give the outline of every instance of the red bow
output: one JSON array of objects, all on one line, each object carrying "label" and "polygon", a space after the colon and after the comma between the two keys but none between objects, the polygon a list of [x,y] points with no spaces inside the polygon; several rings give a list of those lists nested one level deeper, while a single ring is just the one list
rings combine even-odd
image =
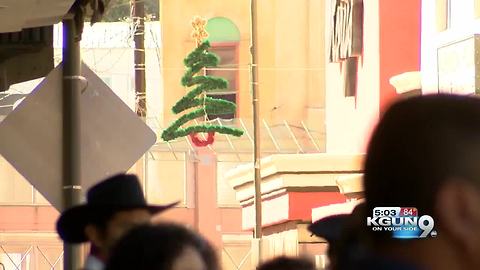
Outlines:
[{"label": "red bow", "polygon": [[203,139],[198,138],[198,133],[193,133],[189,134],[191,140],[195,146],[202,147],[208,146],[214,142],[214,138],[215,132],[208,132],[208,135],[206,140],[201,140]]}]

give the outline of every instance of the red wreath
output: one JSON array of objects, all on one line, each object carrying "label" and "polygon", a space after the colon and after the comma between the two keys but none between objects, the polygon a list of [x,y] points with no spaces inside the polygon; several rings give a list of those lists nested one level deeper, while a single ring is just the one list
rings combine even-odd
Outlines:
[{"label": "red wreath", "polygon": [[193,133],[189,134],[191,140],[195,146],[200,147],[205,147],[213,143],[214,142],[214,138],[215,132],[208,132],[208,135],[206,140],[205,140],[198,138],[198,133]]}]

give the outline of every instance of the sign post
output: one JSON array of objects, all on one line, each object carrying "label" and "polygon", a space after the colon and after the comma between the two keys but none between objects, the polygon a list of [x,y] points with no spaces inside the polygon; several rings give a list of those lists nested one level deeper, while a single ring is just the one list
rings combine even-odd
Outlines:
[{"label": "sign post", "polygon": [[[80,93],[79,80],[81,79],[80,42],[80,33],[76,33],[76,28],[73,16],[68,16],[63,21],[63,74],[62,83],[63,89],[62,94],[63,128],[62,152],[63,160],[62,176],[63,183],[62,187],[63,193],[63,210],[72,207],[80,203],[81,195],[81,143],[80,138],[81,134],[80,103]],[[69,270],[80,269],[81,265],[81,250],[79,244],[74,244],[64,243],[64,269]]]}]

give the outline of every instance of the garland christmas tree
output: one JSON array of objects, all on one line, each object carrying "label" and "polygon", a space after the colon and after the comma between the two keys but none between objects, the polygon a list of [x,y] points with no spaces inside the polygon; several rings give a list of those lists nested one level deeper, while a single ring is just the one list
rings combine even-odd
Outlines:
[{"label": "garland christmas tree", "polygon": [[[206,67],[216,67],[220,59],[213,53],[208,51],[210,45],[208,41],[202,41],[207,35],[204,29],[206,21],[197,17],[192,23],[194,27],[194,31],[193,35],[197,40],[197,46],[184,60],[184,64],[188,69],[182,78],[181,83],[184,87],[196,87],[191,90],[175,104],[172,108],[173,113],[178,114],[189,109],[196,108],[191,111],[183,115],[175,121],[166,129],[162,132],[162,140],[169,141],[181,137],[189,135],[196,146],[204,146],[213,143],[215,132],[237,136],[241,136],[244,132],[239,129],[225,126],[209,124],[205,124],[190,126],[183,128],[183,125],[192,120],[209,115],[217,115],[233,113],[236,111],[236,104],[226,100],[206,96],[207,92],[217,89],[227,89],[228,83],[225,79],[218,77],[202,75],[196,75]],[[196,134],[201,132],[208,133],[208,139],[205,141],[199,140]]]}]

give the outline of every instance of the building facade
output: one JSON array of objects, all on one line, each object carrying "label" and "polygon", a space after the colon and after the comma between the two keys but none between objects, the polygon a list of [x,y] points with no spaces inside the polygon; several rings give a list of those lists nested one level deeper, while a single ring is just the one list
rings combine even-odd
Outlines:
[{"label": "building facade", "polygon": [[421,67],[422,85],[424,93],[446,93],[469,94],[478,93],[479,89],[478,60],[478,36],[480,24],[480,1],[474,0],[460,1],[462,2],[447,0],[423,0],[422,5],[422,63]]},{"label": "building facade", "polygon": [[[0,263],[7,269],[63,269],[63,245],[56,233],[55,226],[59,213],[33,186],[2,157],[0,158]],[[98,23],[93,26],[85,25],[81,46],[82,60],[133,110],[135,103],[133,68],[133,57],[131,24],[124,22],[116,23]],[[161,84],[159,70],[160,26],[158,22],[146,22],[146,62],[149,67],[148,85],[153,87]],[[43,80],[39,79],[11,86],[3,98],[11,96],[26,96]],[[55,64],[59,64],[61,60],[62,36],[62,25],[55,25],[54,32]],[[1,119],[5,117],[17,103],[4,104],[7,109]],[[156,110],[155,106],[148,106],[152,112]],[[130,171],[137,172],[136,165]]]},{"label": "building facade", "polygon": [[[262,186],[264,206],[264,259],[281,254],[297,255],[308,254],[316,257],[320,265],[324,265],[325,241],[311,237],[305,230],[308,223],[327,214],[350,210],[361,193],[361,167],[367,139],[379,115],[398,96],[388,80],[396,74],[420,70],[420,0],[392,1],[375,1],[274,0],[258,2],[258,86],[260,105],[262,165]],[[186,224],[206,236],[218,249],[225,269],[253,269],[257,260],[252,250],[252,141],[252,102],[250,88],[250,2],[243,0],[218,1],[160,0],[160,23],[147,29],[147,122],[159,135],[167,125],[178,117],[169,110],[188,90],[181,86],[180,80],[185,70],[183,59],[196,45],[190,34],[192,29],[190,21],[196,15],[206,18],[212,50],[221,57],[220,67],[205,72],[227,78],[230,88],[208,94],[236,102],[238,111],[217,121],[223,125],[232,125],[246,130],[240,139],[217,134],[213,146],[197,149],[185,137],[165,144],[160,139],[131,171],[140,174],[149,203],[162,203],[180,200],[180,206],[155,218],[173,220]],[[0,261],[11,269],[15,269],[14,264],[24,269],[61,269],[62,246],[53,228],[58,212],[5,161],[0,161]],[[128,27],[113,33],[111,26],[95,26],[97,33],[90,38],[84,34],[83,59],[133,110],[134,103],[133,80],[133,52]],[[338,7],[348,2],[351,6],[355,23],[350,25],[338,22],[334,15],[343,11]],[[353,42],[337,38],[349,28],[354,32]],[[109,38],[125,37],[119,42],[109,42]],[[344,54],[343,50],[350,47],[351,53]]]}]

